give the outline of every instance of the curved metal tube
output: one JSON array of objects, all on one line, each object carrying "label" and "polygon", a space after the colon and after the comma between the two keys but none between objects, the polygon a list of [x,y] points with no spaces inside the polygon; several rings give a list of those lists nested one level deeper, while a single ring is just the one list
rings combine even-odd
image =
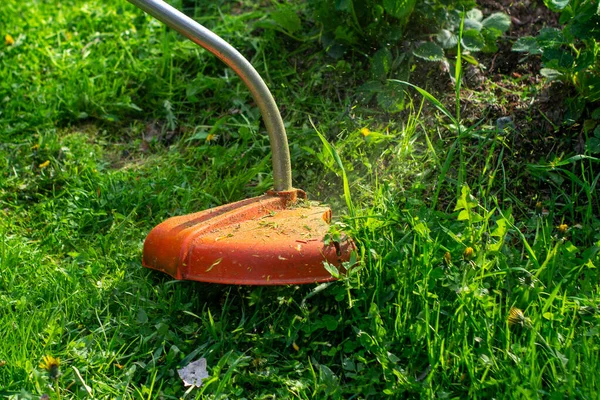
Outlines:
[{"label": "curved metal tube", "polygon": [[128,0],[128,1],[164,23],[213,54],[235,71],[249,89],[261,112],[269,136],[272,153],[274,191],[287,191],[292,189],[291,166],[289,150],[285,128],[277,106],[267,86],[253,66],[234,48],[220,37],[176,9],[161,0]]}]

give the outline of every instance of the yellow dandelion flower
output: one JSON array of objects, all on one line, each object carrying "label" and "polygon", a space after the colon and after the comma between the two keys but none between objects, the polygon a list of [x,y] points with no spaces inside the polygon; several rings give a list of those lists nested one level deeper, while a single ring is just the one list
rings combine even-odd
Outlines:
[{"label": "yellow dandelion flower", "polygon": [[468,247],[464,250],[463,255],[464,259],[469,260],[473,258],[474,254],[474,250],[472,247]]},{"label": "yellow dandelion flower", "polygon": [[56,379],[60,374],[60,369],[59,371],[60,363],[60,359],[54,357],[50,355],[45,355],[39,365],[39,368],[46,370],[51,378]]},{"label": "yellow dandelion flower", "polygon": [[208,134],[205,140],[208,142],[215,141],[217,139],[217,135],[216,135],[212,133],[211,133],[209,134]]},{"label": "yellow dandelion flower", "polygon": [[7,46],[11,46],[15,44],[15,40],[14,39],[10,34],[6,34],[5,37],[5,43]]},{"label": "yellow dandelion flower", "polygon": [[522,325],[525,320],[525,317],[523,311],[515,307],[512,307],[509,312],[508,321],[509,325],[515,325],[520,324]]},{"label": "yellow dandelion flower", "polygon": [[36,144],[31,147],[32,150],[36,150],[39,149],[40,145],[38,144]]},{"label": "yellow dandelion flower", "polygon": [[568,225],[563,223],[557,227],[559,233],[562,235],[566,234],[566,233],[568,229]]},{"label": "yellow dandelion flower", "polygon": [[450,252],[446,252],[444,255],[444,262],[448,265],[452,264],[451,263],[451,254]]},{"label": "yellow dandelion flower", "polygon": [[368,127],[363,127],[360,131],[361,134],[365,137],[369,136],[371,133],[371,132]]},{"label": "yellow dandelion flower", "polygon": [[50,161],[48,160],[46,160],[46,161],[40,164],[39,167],[41,169],[48,167],[50,165]]},{"label": "yellow dandelion flower", "polygon": [[521,309],[512,306],[509,312],[508,321],[509,325],[514,326],[519,325],[527,327],[531,327],[531,322],[530,318],[526,317]]}]

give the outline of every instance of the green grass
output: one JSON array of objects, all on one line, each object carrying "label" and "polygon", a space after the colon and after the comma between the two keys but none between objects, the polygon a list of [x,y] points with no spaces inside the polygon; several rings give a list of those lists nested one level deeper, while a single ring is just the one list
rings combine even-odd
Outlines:
[{"label": "green grass", "polygon": [[[123,1],[9,1],[0,8],[0,34],[16,38],[13,47],[0,42],[0,332],[0,396],[16,399],[58,398],[299,398],[597,398],[600,385],[600,311],[599,306],[600,220],[598,159],[572,154],[519,166],[511,155],[513,136],[495,130],[493,121],[463,122],[459,113],[440,113],[416,96],[404,113],[391,115],[356,101],[352,94],[366,74],[357,60],[332,61],[313,43],[298,43],[269,29],[254,30],[253,23],[269,18],[264,9],[250,3],[195,5],[196,18],[247,53],[272,88],[288,124],[295,183],[316,199],[329,201],[338,217],[335,228],[347,231],[357,242],[359,263],[335,284],[277,287],[238,287],[175,281],[140,266],[143,241],[150,229],[164,219],[264,193],[272,184],[268,143],[247,91],[230,70]],[[175,370],[200,357],[206,357],[210,376],[201,389],[185,389]],[[545,190],[538,193],[514,193],[507,182],[516,177],[534,182]],[[39,365],[45,355],[61,358],[60,375],[55,380]],[[521,309],[527,319],[513,326],[507,321],[512,307]],[[185,2],[186,10],[194,13],[193,2]]]}]

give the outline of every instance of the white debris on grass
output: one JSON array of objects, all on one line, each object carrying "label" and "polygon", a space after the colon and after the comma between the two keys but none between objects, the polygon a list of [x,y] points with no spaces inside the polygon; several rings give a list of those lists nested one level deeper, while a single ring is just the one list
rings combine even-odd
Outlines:
[{"label": "white debris on grass", "polygon": [[178,373],[183,382],[186,387],[189,386],[201,387],[203,382],[201,381],[205,378],[209,377],[207,370],[207,362],[205,358],[200,358],[200,359],[190,363],[186,366],[178,370]]}]

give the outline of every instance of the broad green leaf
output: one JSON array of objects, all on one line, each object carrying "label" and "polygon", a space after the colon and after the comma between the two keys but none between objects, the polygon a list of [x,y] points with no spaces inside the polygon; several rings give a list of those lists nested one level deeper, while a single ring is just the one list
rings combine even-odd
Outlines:
[{"label": "broad green leaf", "polygon": [[325,314],[322,318],[322,321],[325,327],[328,331],[333,331],[337,329],[338,325],[338,320],[334,316],[329,314]]},{"label": "broad green leaf", "polygon": [[540,70],[540,74],[545,77],[552,80],[559,80],[563,78],[563,74],[560,72],[554,69],[548,68],[543,68]]},{"label": "broad green leaf", "polygon": [[497,53],[498,49],[496,42],[498,38],[503,34],[496,30],[484,29],[481,33],[484,38],[485,42],[485,46],[482,50],[483,52],[492,53]]},{"label": "broad green leaf", "polygon": [[511,24],[511,18],[507,15],[503,13],[494,13],[482,21],[482,25],[487,29],[494,30],[504,33],[510,28]]},{"label": "broad green leaf", "polygon": [[358,43],[358,39],[354,31],[347,26],[343,26],[339,25],[334,31],[335,39],[338,42],[351,45]]},{"label": "broad green leaf", "polygon": [[586,71],[593,71],[593,67],[596,62],[596,54],[600,49],[595,49],[591,48],[582,51],[577,55],[576,59],[576,63],[573,69],[574,72],[579,73],[586,73]]},{"label": "broad green leaf", "polygon": [[568,43],[568,41],[566,40],[562,31],[556,28],[546,27],[541,29],[536,39],[537,42],[541,48],[556,48]]},{"label": "broad green leaf", "polygon": [[496,221],[496,227],[490,234],[490,236],[498,238],[498,240],[496,243],[490,244],[489,249],[490,251],[495,252],[500,251],[504,242],[504,239],[508,231],[507,226],[507,222],[503,219],[505,218],[501,218]]},{"label": "broad green leaf", "polygon": [[144,309],[140,307],[138,310],[137,317],[136,319],[138,323],[143,324],[147,323],[148,322],[148,318],[147,314]]},{"label": "broad green leaf", "polygon": [[462,54],[462,59],[466,62],[470,64],[475,66],[479,66],[479,62],[472,56],[468,54]]},{"label": "broad green leaf", "polygon": [[324,269],[333,277],[337,279],[338,277],[339,279],[340,275],[338,268],[335,265],[331,264],[326,261],[324,261],[323,264]]},{"label": "broad green leaf", "polygon": [[484,220],[484,219],[481,215],[477,213],[472,211],[471,214],[471,221],[474,222],[480,222]]},{"label": "broad green leaf", "polygon": [[596,154],[600,153],[600,139],[596,137],[592,137],[587,140],[586,145],[586,150],[591,154]]},{"label": "broad green leaf", "polygon": [[465,19],[464,22],[464,29],[467,30],[472,30],[481,31],[481,30],[483,26],[481,22],[474,20],[469,19]]},{"label": "broad green leaf", "polygon": [[586,71],[582,73],[578,73],[576,77],[578,82],[576,86],[580,92],[587,100],[591,102],[595,102],[600,100],[600,77],[599,77],[591,72]]},{"label": "broad green leaf", "polygon": [[383,6],[386,12],[392,16],[398,18],[402,18],[407,16],[411,14],[416,4],[416,0],[383,0]]},{"label": "broad green leaf", "polygon": [[570,0],[544,0],[545,5],[553,11],[560,11],[564,9],[569,3]]},{"label": "broad green leaf", "polygon": [[458,221],[466,220],[470,220],[472,222],[479,222],[483,220],[483,217],[477,213],[473,211],[470,211],[465,209],[460,212],[457,218]]},{"label": "broad green leaf", "polygon": [[468,210],[478,205],[477,204],[476,202],[472,201],[472,197],[470,194],[470,189],[467,185],[463,185],[461,189],[461,196],[457,199],[457,203],[454,209],[454,211],[461,210]]},{"label": "broad green leaf", "polygon": [[536,38],[529,36],[525,36],[518,39],[513,45],[512,50],[516,52],[521,52],[528,53],[532,55],[537,55],[542,53],[541,48]]},{"label": "broad green leaf", "polygon": [[462,44],[467,50],[474,51],[480,51],[485,45],[485,40],[483,36],[476,29],[470,29],[463,32],[462,40]]},{"label": "broad green leaf", "polygon": [[[592,40],[598,41],[600,36],[599,27],[600,29],[598,6],[593,3],[598,3],[598,0],[587,0],[578,6],[575,15],[570,18],[565,20],[566,25],[565,30],[569,32],[570,36],[583,41]],[[561,15],[561,20],[563,20],[562,16],[572,15],[573,7],[568,12],[563,12]]]},{"label": "broad green leaf", "polygon": [[502,247],[503,243],[504,244],[503,240],[500,240],[496,243],[490,244],[488,247],[488,249],[490,253],[495,253],[499,252]]},{"label": "broad green leaf", "polygon": [[429,61],[440,61],[444,59],[444,51],[440,46],[433,42],[425,42],[418,47],[413,51],[413,55],[422,59]]},{"label": "broad green leaf", "polygon": [[319,384],[322,385],[325,393],[325,397],[329,398],[333,394],[338,391],[339,387],[339,381],[337,377],[330,368],[323,364],[319,364]]},{"label": "broad green leaf", "polygon": [[271,18],[279,25],[283,28],[290,33],[294,33],[300,30],[302,26],[301,20],[292,8],[288,7],[281,7],[271,13]]},{"label": "broad green leaf", "polygon": [[583,128],[585,133],[589,133],[593,131],[597,124],[597,123],[598,122],[593,119],[586,119],[583,124]]},{"label": "broad green leaf", "polygon": [[374,78],[376,79],[385,80],[390,70],[392,63],[392,55],[390,50],[386,46],[376,52],[373,57],[371,63],[371,70]]},{"label": "broad green leaf", "polygon": [[386,43],[388,42],[393,43],[397,43],[401,41],[403,39],[405,31],[403,26],[399,25],[395,25],[397,26],[391,26],[387,29],[386,36]]},{"label": "broad green leaf", "polygon": [[496,228],[489,234],[494,237],[498,237],[503,238],[507,231],[507,223],[505,219],[501,218],[496,221]]},{"label": "broad green leaf", "polygon": [[374,4],[373,6],[372,13],[372,17],[376,20],[381,19],[384,15],[385,11],[383,7],[379,4]]},{"label": "broad green leaf", "polygon": [[353,4],[352,0],[336,0],[335,2],[335,6],[336,10],[343,11],[351,12],[353,9]]},{"label": "broad green leaf", "polygon": [[438,33],[436,37],[437,40],[440,45],[443,49],[455,48],[458,42],[458,36],[448,30],[444,29],[443,29],[438,32]]},{"label": "broad green leaf", "polygon": [[481,10],[474,8],[474,9],[467,11],[465,20],[472,20],[480,22],[483,18],[483,14]]},{"label": "broad green leaf", "polygon": [[422,222],[420,222],[413,227],[413,228],[415,232],[416,232],[422,237],[426,239],[429,239],[429,235],[430,229]]},{"label": "broad green leaf", "polygon": [[399,112],[403,110],[405,106],[404,102],[405,96],[404,91],[406,86],[390,82],[388,84],[383,86],[376,96],[378,104],[386,111],[392,113]]},{"label": "broad green leaf", "polygon": [[566,241],[568,242],[564,243],[563,248],[568,252],[572,254],[578,253],[579,251],[579,249],[570,241]]},{"label": "broad green leaf", "polygon": [[444,271],[442,268],[438,267],[436,268],[435,268],[430,272],[429,277],[431,279],[437,280],[441,279],[444,275]]},{"label": "broad green leaf", "polygon": [[463,209],[459,214],[457,218],[458,221],[468,220],[469,218],[469,211],[465,209]]}]

